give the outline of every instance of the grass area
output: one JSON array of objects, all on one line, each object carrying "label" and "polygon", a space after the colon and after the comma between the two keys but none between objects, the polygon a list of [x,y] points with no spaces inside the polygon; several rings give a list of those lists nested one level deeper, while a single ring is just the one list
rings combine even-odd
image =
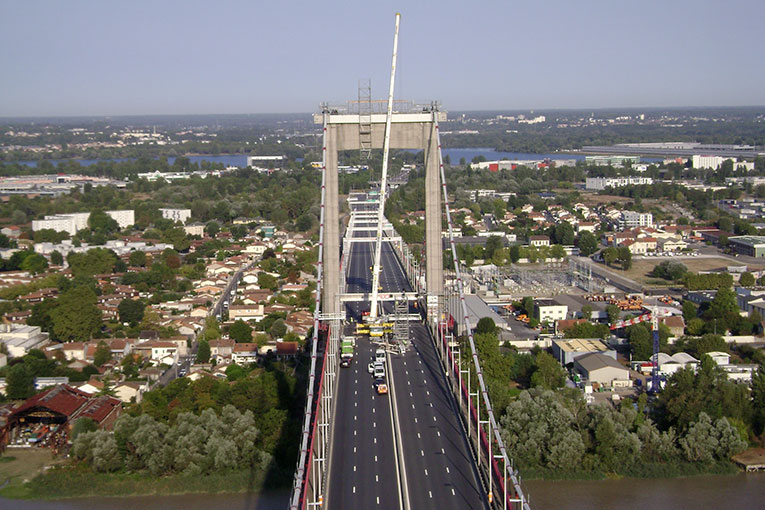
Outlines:
[{"label": "grass area", "polygon": [[39,448],[8,448],[0,458],[0,486],[4,486],[0,493],[4,494],[8,491],[12,492],[18,490],[23,487],[24,483],[31,480],[44,471],[47,466],[51,466],[62,461],[54,459],[49,449]]},{"label": "grass area", "polygon": [[[673,283],[662,280],[658,280],[648,275],[656,265],[666,260],[681,262],[692,272],[696,272],[727,267],[735,264],[731,260],[723,258],[649,258],[647,259],[633,259],[633,264],[631,269],[625,272],[615,269],[617,273],[643,284],[652,285],[662,282],[665,286]],[[757,270],[753,266],[750,270]]]},{"label": "grass area", "polygon": [[247,470],[232,471],[205,476],[194,477],[177,475],[172,476],[156,477],[148,473],[95,473],[85,466],[59,466],[48,470],[25,483],[14,483],[0,489],[0,496],[15,499],[58,499],[88,497],[122,497],[133,496],[230,493],[260,492],[263,485],[263,473],[252,473]]}]

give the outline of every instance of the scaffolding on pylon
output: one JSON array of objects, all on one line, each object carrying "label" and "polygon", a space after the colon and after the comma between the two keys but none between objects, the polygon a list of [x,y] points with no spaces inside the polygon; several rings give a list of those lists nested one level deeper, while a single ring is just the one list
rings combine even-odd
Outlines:
[{"label": "scaffolding on pylon", "polygon": [[359,133],[360,161],[368,160],[371,156],[372,146],[372,112],[371,89],[371,79],[360,79],[358,83],[358,98],[359,120]]}]

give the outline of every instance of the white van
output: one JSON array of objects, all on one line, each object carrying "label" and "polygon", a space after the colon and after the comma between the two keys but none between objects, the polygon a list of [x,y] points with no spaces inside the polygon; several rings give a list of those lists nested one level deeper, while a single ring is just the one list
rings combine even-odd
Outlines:
[{"label": "white van", "polygon": [[385,351],[384,349],[377,349],[375,352],[375,362],[384,362],[386,358]]}]

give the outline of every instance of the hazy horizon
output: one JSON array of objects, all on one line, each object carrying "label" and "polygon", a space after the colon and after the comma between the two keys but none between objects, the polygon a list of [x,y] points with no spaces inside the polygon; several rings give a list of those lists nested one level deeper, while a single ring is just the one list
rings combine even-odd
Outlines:
[{"label": "hazy horizon", "polygon": [[[312,113],[324,102],[339,103],[356,97],[359,78],[372,78],[372,97],[385,98],[389,78],[395,6],[300,2],[287,5],[234,1],[218,4],[173,1],[154,3],[143,1],[121,4],[43,0],[32,3],[6,3],[0,6],[0,43],[8,50],[1,55],[0,117],[85,117]],[[761,20],[765,18],[765,3],[754,0],[619,3],[595,0],[584,3],[553,1],[534,6],[491,1],[468,7],[454,0],[406,7],[402,12],[396,97],[421,102],[439,100],[446,111],[478,111],[733,108],[764,105],[765,47],[758,39]]]}]

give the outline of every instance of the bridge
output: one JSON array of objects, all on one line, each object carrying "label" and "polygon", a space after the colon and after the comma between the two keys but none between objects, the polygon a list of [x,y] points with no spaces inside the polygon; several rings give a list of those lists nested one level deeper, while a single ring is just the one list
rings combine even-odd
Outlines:
[{"label": "bridge", "polygon": [[[337,175],[337,152],[360,149],[359,116],[326,108],[314,118],[323,129],[322,197],[320,218],[319,271],[310,372],[299,457],[290,502],[291,510],[311,508],[507,508],[530,510],[529,501],[501,436],[483,377],[462,292],[462,280],[457,261],[439,138],[439,124],[447,116],[434,105],[411,112],[397,112],[392,115],[390,137],[393,148],[424,149],[426,181],[426,237],[424,261],[418,264],[388,222],[382,229],[380,288],[378,294],[383,312],[392,322],[402,314],[406,316],[406,340],[355,335],[355,327],[371,307],[373,254],[377,219],[372,209],[377,205],[366,196],[353,195],[349,201],[351,215],[341,243]],[[367,367],[379,347],[386,349],[388,395],[377,395]],[[355,357],[349,368],[340,368],[340,338],[351,335],[356,337]],[[451,256],[456,270],[444,273],[441,246],[442,217],[446,216]],[[384,116],[371,115],[372,148],[382,147]],[[456,331],[464,332],[468,341],[456,342]]]},{"label": "bridge", "polygon": [[[397,17],[387,114],[373,113],[369,93],[360,91],[355,110],[326,106],[313,118],[323,129],[318,275],[309,377],[299,455],[290,501],[290,510],[314,508],[451,509],[507,509],[530,510],[529,500],[522,490],[520,477],[504,445],[484,379],[463,292],[463,283],[455,246],[440,144],[439,125],[447,116],[436,104],[392,110],[399,21]],[[425,260],[416,260],[383,214],[387,190],[387,163],[390,148],[423,150],[425,173]],[[380,190],[350,195],[348,202],[351,214],[341,242],[339,217],[338,152],[359,151],[363,156],[378,148],[384,149]],[[442,223],[445,217],[454,272],[445,273],[443,266]]]}]

